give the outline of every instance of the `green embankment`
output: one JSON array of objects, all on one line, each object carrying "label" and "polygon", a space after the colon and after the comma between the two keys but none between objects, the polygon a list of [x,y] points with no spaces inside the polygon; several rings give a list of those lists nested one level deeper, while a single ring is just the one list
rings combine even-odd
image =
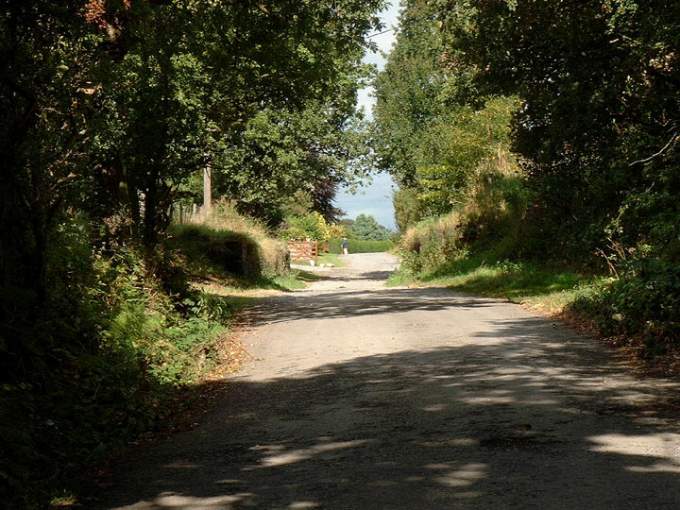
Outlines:
[{"label": "green embankment", "polygon": [[564,268],[552,267],[542,267],[532,263],[503,261],[489,262],[487,258],[480,256],[460,257],[435,271],[416,276],[401,272],[396,273],[388,280],[391,286],[414,284],[432,286],[443,286],[464,292],[488,297],[505,298],[518,303],[522,303],[549,313],[559,313],[578,302],[589,298],[601,290],[611,279],[605,277],[585,274]]},{"label": "green embankment", "polygon": [[212,279],[219,279],[221,286],[235,290],[252,289],[262,289],[291,290],[303,288],[306,282],[311,280],[314,276],[298,270],[291,270],[288,251],[284,242],[272,237],[265,226],[253,219],[239,214],[230,203],[222,202],[215,207],[211,215],[199,223],[173,225],[170,229],[169,247],[182,255],[186,269],[193,278],[201,280]]}]

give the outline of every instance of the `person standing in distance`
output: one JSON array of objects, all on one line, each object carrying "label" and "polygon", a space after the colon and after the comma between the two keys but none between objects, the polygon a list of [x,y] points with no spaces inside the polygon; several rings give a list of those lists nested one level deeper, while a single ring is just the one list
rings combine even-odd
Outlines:
[{"label": "person standing in distance", "polygon": [[344,255],[347,255],[348,253],[348,248],[349,244],[347,238],[343,238],[341,244],[342,251]]}]

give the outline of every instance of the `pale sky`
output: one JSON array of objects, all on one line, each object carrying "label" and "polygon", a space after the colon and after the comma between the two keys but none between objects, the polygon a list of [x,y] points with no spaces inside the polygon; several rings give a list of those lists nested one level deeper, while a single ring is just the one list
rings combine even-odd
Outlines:
[{"label": "pale sky", "polygon": [[[358,214],[368,214],[374,216],[379,223],[395,231],[394,212],[392,201],[392,191],[394,184],[390,175],[380,173],[373,175],[372,182],[362,186],[354,195],[341,189],[336,198],[336,206],[346,212],[346,217],[354,219]],[[399,10],[399,0],[392,0],[389,6],[379,14],[384,26],[383,30],[396,27]],[[372,86],[359,90],[357,102],[358,106],[363,107],[368,118],[372,118],[372,110],[375,100],[372,94]],[[390,31],[372,38],[382,52],[389,52],[395,39],[394,31]],[[364,62],[375,64],[380,70],[384,67],[385,61],[380,53],[370,52],[364,58]]]}]

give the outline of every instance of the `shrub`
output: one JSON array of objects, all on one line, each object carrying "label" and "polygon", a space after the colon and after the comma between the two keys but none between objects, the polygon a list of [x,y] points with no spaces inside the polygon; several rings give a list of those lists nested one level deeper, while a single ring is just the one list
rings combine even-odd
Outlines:
[{"label": "shrub", "polygon": [[461,224],[465,241],[469,244],[476,244],[477,248],[490,249],[494,252],[495,258],[502,259],[515,255],[518,248],[522,225],[527,210],[529,199],[529,192],[523,179],[513,171],[500,172],[496,168],[478,173],[468,192],[468,197],[462,211],[462,217]]},{"label": "shrub", "polygon": [[515,255],[518,249],[521,230],[529,198],[529,193],[523,181],[517,173],[514,163],[508,161],[504,151],[499,151],[498,155],[483,161],[469,185],[462,204],[454,211],[442,216],[421,221],[404,232],[400,242],[400,251],[402,255],[402,268],[413,275],[434,272],[455,260],[468,251],[485,252],[495,260],[501,260]]},{"label": "shrub", "polygon": [[578,301],[574,305],[574,309],[595,318],[602,333],[608,336],[623,335],[643,340],[645,353],[651,355],[662,354],[673,348],[677,349],[680,336],[680,267],[652,258],[635,260],[628,263],[625,272],[600,292]]},{"label": "shrub", "polygon": [[330,237],[330,232],[329,227],[321,214],[317,212],[311,212],[301,216],[290,216],[285,219],[284,226],[281,230],[282,237],[286,239],[297,240],[309,239],[319,241],[327,241]]},{"label": "shrub", "polygon": [[329,225],[329,239],[341,239],[347,237],[348,233],[348,229],[346,225],[339,223],[333,223]]},{"label": "shrub", "polygon": [[[134,249],[119,245],[114,256],[93,251],[86,232],[75,222],[59,232],[50,254],[52,260],[50,278],[55,282],[44,314],[22,332],[26,346],[31,338],[39,339],[30,355],[14,350],[15,356],[22,355],[26,371],[4,372],[0,398],[0,496],[12,508],[44,508],[53,490],[75,486],[87,465],[100,460],[110,450],[123,446],[140,434],[156,426],[165,415],[164,400],[173,395],[176,389],[197,380],[211,365],[216,343],[225,331],[225,322],[232,310],[222,302],[184,288],[182,295],[169,295],[157,274],[164,271],[173,272],[171,257],[164,256],[159,260],[147,261]],[[0,351],[15,347],[1,341]]]}]

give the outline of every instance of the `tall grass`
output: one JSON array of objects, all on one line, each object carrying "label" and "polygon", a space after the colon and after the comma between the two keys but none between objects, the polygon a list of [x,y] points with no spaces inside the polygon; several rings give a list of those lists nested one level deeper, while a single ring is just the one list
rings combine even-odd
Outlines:
[{"label": "tall grass", "polygon": [[190,223],[172,226],[169,245],[183,254],[191,272],[196,276],[204,277],[211,276],[242,276],[250,279],[271,278],[286,274],[289,268],[289,258],[287,249],[284,243],[272,237],[262,223],[254,219],[240,214],[229,201],[221,201],[214,206],[210,214],[196,216]]},{"label": "tall grass", "polygon": [[442,217],[426,219],[406,231],[402,237],[399,247],[402,255],[402,266],[405,271],[414,275],[424,272],[431,272],[441,267],[460,254],[463,248],[462,240],[461,217],[459,213],[453,212]]},{"label": "tall grass", "polygon": [[208,214],[198,214],[186,223],[190,224],[206,226],[218,231],[236,232],[250,237],[255,240],[271,239],[268,229],[262,222],[254,218],[239,213],[236,208],[234,203],[228,200],[222,199],[214,204]]}]

